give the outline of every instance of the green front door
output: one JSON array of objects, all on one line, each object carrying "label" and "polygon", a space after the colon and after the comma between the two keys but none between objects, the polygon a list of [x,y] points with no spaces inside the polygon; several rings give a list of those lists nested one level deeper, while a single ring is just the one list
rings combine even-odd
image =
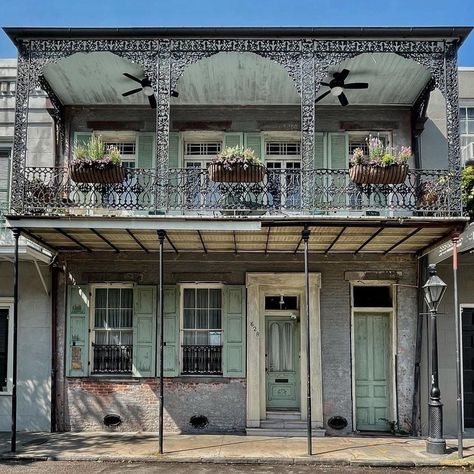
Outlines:
[{"label": "green front door", "polygon": [[299,347],[298,330],[299,326],[296,320],[286,316],[266,316],[266,387],[267,409],[274,410],[282,409],[290,410],[299,408]]},{"label": "green front door", "polygon": [[362,431],[387,431],[389,427],[386,420],[392,421],[391,400],[391,331],[391,314],[379,313],[355,312],[354,317],[355,375],[356,429]]}]

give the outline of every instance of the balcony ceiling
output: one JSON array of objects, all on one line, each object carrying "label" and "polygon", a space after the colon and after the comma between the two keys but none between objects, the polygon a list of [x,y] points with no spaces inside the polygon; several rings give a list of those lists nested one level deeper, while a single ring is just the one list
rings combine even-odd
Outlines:
[{"label": "balcony ceiling", "polygon": [[309,246],[310,253],[328,254],[413,254],[430,246],[449,236],[452,231],[465,225],[465,218],[439,218],[435,220],[424,218],[391,219],[309,218],[304,221],[273,218],[258,220],[232,219],[180,219],[138,218],[71,217],[66,219],[33,217],[16,218],[10,217],[9,226],[23,228],[24,235],[54,251],[71,252],[98,252],[102,251],[123,252],[136,251],[155,252],[159,250],[157,229],[166,229],[165,251],[176,253],[202,252],[251,253],[282,253],[295,254],[303,251],[301,232],[306,221],[311,231]]},{"label": "balcony ceiling", "polygon": [[[274,62],[251,53],[219,53],[188,67],[178,82],[179,97],[170,99],[173,105],[257,105],[300,105],[300,100],[293,82],[282,67]],[[148,105],[146,97],[140,93],[125,98],[120,94],[134,88],[138,84],[123,76],[124,71],[143,78],[143,69],[139,66],[108,52],[86,54],[78,53],[48,66],[43,74],[65,105]],[[351,72],[346,82],[369,82],[368,90],[350,90],[346,92],[350,105],[411,105],[429,80],[431,75],[419,64],[394,54],[365,53],[331,68],[330,73],[348,68]],[[337,99],[330,94],[317,105],[338,105]],[[322,86],[320,93],[328,89]]]}]

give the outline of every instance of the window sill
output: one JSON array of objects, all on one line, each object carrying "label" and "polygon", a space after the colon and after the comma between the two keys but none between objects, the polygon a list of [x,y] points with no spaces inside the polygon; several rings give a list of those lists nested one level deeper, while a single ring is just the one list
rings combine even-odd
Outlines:
[{"label": "window sill", "polygon": [[12,396],[12,392],[11,391],[7,391],[5,392],[1,391],[0,393],[0,397],[3,396]]}]

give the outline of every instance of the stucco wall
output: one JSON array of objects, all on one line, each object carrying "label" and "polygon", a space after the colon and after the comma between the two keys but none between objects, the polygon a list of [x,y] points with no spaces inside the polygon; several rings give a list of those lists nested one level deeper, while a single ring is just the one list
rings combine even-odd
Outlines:
[{"label": "stucco wall", "polygon": [[[51,299],[46,294],[33,263],[29,262],[21,262],[19,268],[20,283],[19,288],[18,335],[18,381],[17,394],[18,398],[17,419],[18,431],[50,431],[51,396]],[[0,297],[13,297],[13,263],[0,263]],[[11,396],[0,394],[0,431],[9,431],[11,427]],[[40,264],[45,280],[49,286],[48,267]]]},{"label": "stucco wall", "polygon": [[[396,271],[402,274],[397,286],[398,314],[397,322],[398,386],[397,396],[400,422],[404,425],[411,419],[417,302],[415,285],[416,273],[416,263],[414,258],[409,256],[361,256],[343,255],[335,257],[326,257],[311,255],[310,271],[322,273],[321,304],[321,322],[324,420],[325,424],[331,416],[340,415],[348,418],[349,426],[345,432],[352,430],[351,348],[350,331],[351,312],[350,301],[350,282],[346,279],[346,272]],[[220,281],[231,284],[245,284],[245,272],[300,272],[303,268],[302,255],[270,255],[196,254],[166,254],[165,273],[165,284],[187,281]],[[227,418],[216,417],[225,422],[225,427],[220,423],[220,430],[239,425],[242,419],[245,423],[245,387],[242,381],[235,379],[229,384],[215,388],[197,384],[191,388],[179,378],[167,380],[168,397],[166,403],[173,403],[173,408],[166,407],[168,415],[167,427],[171,429],[175,426],[181,428],[190,415],[208,407],[213,400],[217,402],[213,408],[222,402],[222,409],[230,412]],[[91,256],[82,254],[68,257],[67,266],[71,279],[79,283],[132,280],[142,284],[157,284],[158,257],[154,254],[146,255],[135,253],[119,254],[112,257],[109,252]],[[132,383],[123,390],[134,395],[110,395],[110,388],[103,388],[107,394],[96,393],[88,394],[86,389],[79,388],[76,381],[66,384],[62,416],[65,420],[64,428],[82,429],[82,425],[73,423],[77,413],[77,403],[81,407],[94,406],[94,420],[87,419],[90,426],[100,424],[107,408],[120,402],[132,413],[137,413],[139,400],[136,396],[138,383]],[[156,397],[156,389],[152,387],[153,396]],[[64,325],[64,312],[60,317]],[[157,402],[153,399],[152,404],[155,408]],[[59,343],[64,347],[64,339]]]}]

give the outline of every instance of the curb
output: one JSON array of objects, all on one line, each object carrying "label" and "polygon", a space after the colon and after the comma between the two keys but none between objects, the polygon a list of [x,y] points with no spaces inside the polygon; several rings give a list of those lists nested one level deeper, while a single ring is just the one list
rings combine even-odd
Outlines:
[{"label": "curb", "polygon": [[337,465],[367,467],[398,467],[402,468],[425,467],[431,467],[435,466],[446,467],[473,466],[474,461],[460,460],[422,460],[418,461],[394,460],[352,460],[345,458],[324,459],[315,457],[309,458],[304,457],[290,458],[265,458],[257,457],[253,458],[231,457],[193,457],[151,456],[132,456],[100,455],[59,455],[45,456],[22,454],[0,454],[0,461],[57,461],[78,462],[82,461],[120,463],[188,463],[211,464],[288,465]]}]

